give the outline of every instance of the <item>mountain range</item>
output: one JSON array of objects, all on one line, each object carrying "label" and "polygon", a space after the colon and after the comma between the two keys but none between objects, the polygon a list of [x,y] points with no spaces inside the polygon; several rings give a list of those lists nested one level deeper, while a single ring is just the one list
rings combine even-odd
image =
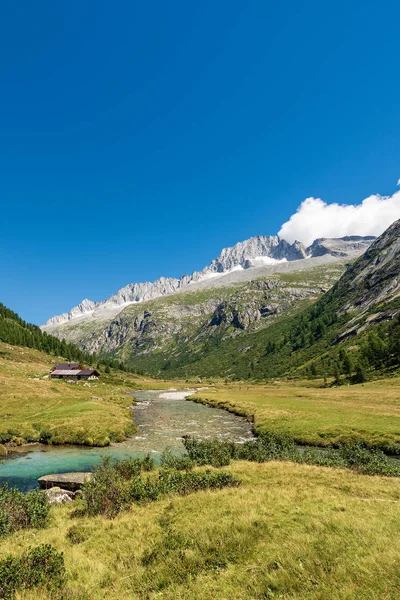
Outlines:
[{"label": "mountain range", "polygon": [[[298,261],[324,256],[327,263],[333,258],[353,257],[364,251],[375,238],[369,237],[352,236],[336,239],[317,239],[307,248],[300,242],[289,243],[277,236],[257,236],[238,243],[232,247],[223,249],[217,258],[200,271],[195,271],[190,275],[185,275],[180,278],[172,278],[162,277],[154,282],[136,283],[129,284],[104,301],[96,302],[86,299],[66,313],[51,317],[42,328],[49,331],[54,327],[79,319],[106,318],[117,314],[130,304],[147,301],[183,290],[196,289],[196,284],[202,284],[202,287],[210,287],[214,285],[224,285],[250,278],[247,274],[243,276],[239,272],[248,271],[253,276],[259,276],[262,272],[266,274],[281,270],[282,263],[295,263],[282,268],[286,271],[299,269]],[[229,278],[225,276],[237,273]],[[253,272],[257,268],[262,270]]]},{"label": "mountain range", "polygon": [[98,303],[87,301],[69,313],[52,319],[41,330],[25,324],[6,308],[1,323],[4,341],[41,348],[67,356],[81,352],[86,357],[164,378],[221,377],[228,379],[269,379],[275,377],[334,377],[337,384],[343,379],[349,383],[363,381],[365,377],[400,373],[400,221],[396,221],[377,239],[354,236],[338,239],[317,239],[307,248],[297,242],[289,244],[275,236],[259,236],[225,249],[203,270],[178,279],[162,278],[156,282],[128,285],[106,301]]}]

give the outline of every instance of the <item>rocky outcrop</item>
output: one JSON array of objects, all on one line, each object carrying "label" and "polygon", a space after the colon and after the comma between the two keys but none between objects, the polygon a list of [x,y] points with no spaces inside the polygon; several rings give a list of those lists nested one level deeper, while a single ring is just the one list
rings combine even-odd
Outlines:
[{"label": "rocky outcrop", "polygon": [[[295,302],[316,296],[321,290],[302,286],[298,288],[286,285],[278,279],[267,279],[265,280],[257,280],[253,282],[243,290],[238,291],[227,300],[219,303],[211,317],[209,324],[209,328],[233,327],[237,329],[247,330],[251,328],[257,328],[257,323],[287,310]],[[251,298],[247,292],[251,290]]]},{"label": "rocky outcrop", "polygon": [[[190,364],[196,362],[200,356],[209,352],[230,340],[258,333],[285,315],[289,315],[319,298],[323,292],[331,287],[345,271],[349,260],[336,258],[324,262],[320,258],[280,263],[280,267],[302,263],[301,269],[279,271],[267,276],[258,276],[265,271],[261,268],[234,273],[245,273],[249,278],[245,280],[236,280],[229,285],[221,286],[191,286],[175,294],[163,296],[144,302],[130,304],[119,313],[103,320],[80,321],[72,322],[60,327],[59,335],[88,351],[116,358],[139,370],[155,374],[161,373],[171,364]],[[257,278],[251,279],[253,271]]]}]

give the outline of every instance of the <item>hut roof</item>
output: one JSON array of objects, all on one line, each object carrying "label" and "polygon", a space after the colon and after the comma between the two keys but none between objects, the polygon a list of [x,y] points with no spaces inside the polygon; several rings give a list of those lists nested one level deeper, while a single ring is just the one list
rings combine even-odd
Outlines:
[{"label": "hut roof", "polygon": [[79,370],[79,375],[85,375],[89,376],[93,375],[95,376],[99,376],[100,374],[97,370],[93,369],[84,369],[80,371]]},{"label": "hut roof", "polygon": [[72,376],[76,376],[80,374],[82,372],[78,369],[56,369],[52,371],[53,376],[54,375],[59,375]]}]

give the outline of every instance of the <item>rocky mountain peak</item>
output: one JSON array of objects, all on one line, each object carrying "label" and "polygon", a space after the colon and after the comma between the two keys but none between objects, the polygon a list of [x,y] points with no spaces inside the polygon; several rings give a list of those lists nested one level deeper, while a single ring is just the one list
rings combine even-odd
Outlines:
[{"label": "rocky mountain peak", "polygon": [[312,257],[327,255],[338,257],[361,254],[369,245],[374,238],[363,238],[356,236],[339,239],[318,239],[307,249],[299,240],[291,244],[277,236],[264,236],[260,235],[238,243],[222,250],[218,257],[202,270],[194,272],[190,275],[185,275],[178,279],[162,277],[153,282],[135,283],[128,284],[105,301],[95,302],[86,299],[69,312],[49,319],[44,326],[45,330],[76,319],[91,318],[106,318],[119,312],[129,304],[150,300],[162,296],[169,295],[195,283],[220,276],[238,270],[248,270],[253,268],[270,267],[283,262],[297,261]]},{"label": "rocky mountain peak", "polygon": [[297,242],[290,244],[276,236],[256,236],[238,243],[232,247],[224,248],[216,259],[206,268],[207,272],[222,273],[238,267],[249,268],[253,267],[253,262],[264,258],[268,258],[270,263],[281,260],[297,260],[305,257],[305,249],[301,243]]}]

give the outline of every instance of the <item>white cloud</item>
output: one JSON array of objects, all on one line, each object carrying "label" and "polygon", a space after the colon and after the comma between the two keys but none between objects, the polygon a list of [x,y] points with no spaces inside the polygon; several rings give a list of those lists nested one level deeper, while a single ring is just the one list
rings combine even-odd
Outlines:
[{"label": "white cloud", "polygon": [[389,196],[372,195],[365,199],[359,205],[341,205],[337,203],[328,204],[321,199],[310,197],[303,201],[296,213],[292,215],[288,221],[283,224],[278,234],[282,238],[291,243],[298,240],[309,246],[316,238],[327,237],[341,237],[349,235],[359,235],[364,236],[371,235],[378,236],[390,225],[396,220],[400,218],[400,190]]}]

